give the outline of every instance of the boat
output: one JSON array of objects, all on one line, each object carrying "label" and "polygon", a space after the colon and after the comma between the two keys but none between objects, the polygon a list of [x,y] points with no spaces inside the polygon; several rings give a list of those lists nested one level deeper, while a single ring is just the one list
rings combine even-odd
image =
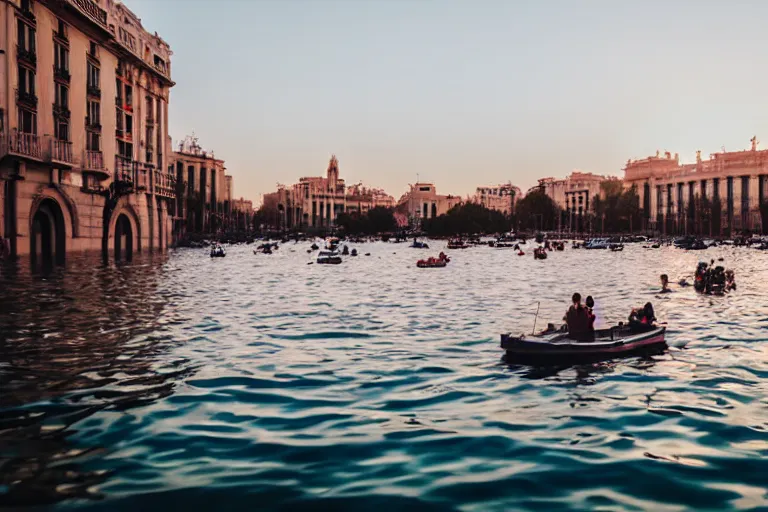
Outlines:
[{"label": "boat", "polygon": [[459,239],[453,239],[448,242],[447,247],[449,249],[465,249],[469,247],[463,240]]},{"label": "boat", "polygon": [[546,250],[542,247],[537,247],[539,248],[534,249],[533,256],[534,254],[534,259],[542,259],[542,260],[547,258],[547,254]]},{"label": "boat", "polygon": [[355,257],[353,256],[358,256],[358,252],[357,249],[353,248],[351,251],[350,256]]},{"label": "boat", "polygon": [[216,244],[211,247],[210,256],[211,258],[218,257],[225,257],[226,255],[225,251],[221,245]]},{"label": "boat", "polygon": [[445,267],[450,260],[442,251],[437,258],[431,257],[425,260],[424,259],[418,260],[416,264],[418,268],[440,268]]},{"label": "boat", "polygon": [[331,237],[326,240],[326,249],[330,251],[335,251],[339,245],[340,241],[337,237]]},{"label": "boat", "polygon": [[666,326],[652,326],[646,330],[635,330],[623,325],[619,325],[608,329],[595,330],[594,340],[586,342],[573,340],[564,330],[544,332],[537,335],[514,336],[510,334],[501,334],[501,346],[506,352],[507,359],[517,362],[528,363],[572,363],[578,361],[595,360],[662,351],[667,346],[665,338]]},{"label": "boat", "polygon": [[418,241],[414,239],[413,243],[409,246],[412,248],[423,249],[428,249],[429,247],[427,243]]},{"label": "boat", "polygon": [[620,243],[612,243],[611,245],[610,243],[609,249],[614,252],[616,252],[623,251],[624,247],[624,245]]},{"label": "boat", "polygon": [[317,262],[319,264],[341,264],[343,260],[337,251],[323,250],[318,253]]},{"label": "boat", "polygon": [[607,249],[609,246],[609,240],[605,238],[595,238],[588,241],[583,247],[586,249]]}]

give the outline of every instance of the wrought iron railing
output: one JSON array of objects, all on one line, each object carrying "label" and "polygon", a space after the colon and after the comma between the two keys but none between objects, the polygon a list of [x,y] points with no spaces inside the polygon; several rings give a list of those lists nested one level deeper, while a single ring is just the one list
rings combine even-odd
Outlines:
[{"label": "wrought iron railing", "polygon": [[82,12],[104,27],[105,29],[107,26],[107,12],[99,7],[93,0],[69,0],[69,3],[75,6]]},{"label": "wrought iron railing", "polygon": [[69,119],[71,114],[70,110],[65,106],[55,103],[53,105],[53,113],[55,117]]},{"label": "wrought iron railing", "polygon": [[64,81],[69,82],[71,77],[69,70],[59,66],[54,65],[54,77]]},{"label": "wrought iron railing", "polygon": [[33,66],[36,66],[37,61],[36,56],[36,51],[33,49],[28,49],[17,45],[17,59]]},{"label": "wrought iron railing", "polygon": [[28,92],[17,89],[16,92],[17,103],[33,108],[37,108],[38,99],[36,95],[32,92]]},{"label": "wrought iron railing", "polygon": [[92,85],[88,85],[87,88],[87,94],[94,97],[100,98],[101,96],[101,90],[99,86]]},{"label": "wrought iron railing", "polygon": [[51,137],[50,144],[50,161],[61,162],[71,164],[73,163],[72,147],[72,143],[68,141],[59,140]]},{"label": "wrought iron railing", "polygon": [[39,138],[36,134],[19,132],[18,130],[13,129],[8,136],[7,145],[7,152],[34,158],[41,158],[41,147]]},{"label": "wrought iron railing", "polygon": [[86,150],[84,155],[83,168],[84,170],[95,171],[103,171],[104,169],[103,153],[99,151]]}]

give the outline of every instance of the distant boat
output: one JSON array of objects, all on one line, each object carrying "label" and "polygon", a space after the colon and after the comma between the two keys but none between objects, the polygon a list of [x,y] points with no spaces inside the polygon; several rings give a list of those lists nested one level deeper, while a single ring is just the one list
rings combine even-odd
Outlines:
[{"label": "distant boat", "polygon": [[337,251],[323,250],[318,253],[317,262],[319,264],[341,264],[343,260]]}]

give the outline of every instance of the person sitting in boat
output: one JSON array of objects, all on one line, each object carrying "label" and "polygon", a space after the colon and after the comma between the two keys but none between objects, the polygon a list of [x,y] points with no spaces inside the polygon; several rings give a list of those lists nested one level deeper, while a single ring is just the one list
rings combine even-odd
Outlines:
[{"label": "person sitting in boat", "polygon": [[575,292],[572,297],[572,304],[566,313],[565,319],[568,330],[568,334],[570,338],[579,341],[588,341],[591,339],[590,326],[590,322],[587,310],[581,303],[581,295]]},{"label": "person sitting in boat", "polygon": [[669,279],[667,274],[662,274],[660,277],[661,282],[662,286],[661,293],[667,293],[672,291],[669,287]]},{"label": "person sitting in boat", "polygon": [[629,318],[629,328],[633,331],[640,331],[640,332],[648,330],[652,328],[656,320],[654,309],[651,303],[647,302],[642,308],[634,308],[631,312]]},{"label": "person sitting in boat", "polygon": [[592,296],[587,296],[585,303],[587,314],[589,321],[589,332],[594,334],[594,327],[596,316],[594,313],[594,300]]},{"label": "person sitting in boat", "polygon": [[447,259],[447,257],[444,252],[441,251],[439,254],[439,260],[443,261]]}]

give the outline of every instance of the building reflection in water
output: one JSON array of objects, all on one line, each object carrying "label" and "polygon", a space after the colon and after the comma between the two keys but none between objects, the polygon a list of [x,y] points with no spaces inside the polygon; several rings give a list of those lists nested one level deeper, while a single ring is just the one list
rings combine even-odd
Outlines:
[{"label": "building reflection in water", "polygon": [[0,268],[0,506],[24,506],[48,504],[71,498],[99,498],[94,487],[110,475],[99,463],[99,455],[105,451],[100,446],[83,446],[83,440],[72,441],[79,422],[103,410],[125,410],[144,405],[171,394],[176,383],[194,371],[185,359],[173,359],[169,351],[175,344],[171,329],[180,319],[168,297],[163,258],[145,257],[125,266],[103,266],[97,255],[70,259],[65,268],[57,268],[47,275],[35,274],[23,266]]}]

